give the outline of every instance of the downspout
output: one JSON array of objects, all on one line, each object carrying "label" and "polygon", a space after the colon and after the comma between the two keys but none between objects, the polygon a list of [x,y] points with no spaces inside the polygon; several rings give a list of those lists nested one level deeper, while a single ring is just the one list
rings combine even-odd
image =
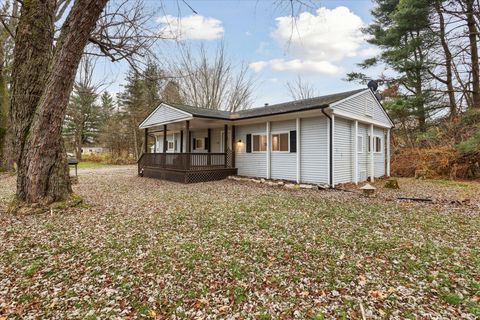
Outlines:
[{"label": "downspout", "polygon": [[332,184],[333,180],[333,142],[332,144],[333,138],[333,127],[332,120],[331,116],[327,114],[324,110],[328,105],[322,108],[321,107],[321,111],[329,120],[329,182],[330,188],[335,188]]}]

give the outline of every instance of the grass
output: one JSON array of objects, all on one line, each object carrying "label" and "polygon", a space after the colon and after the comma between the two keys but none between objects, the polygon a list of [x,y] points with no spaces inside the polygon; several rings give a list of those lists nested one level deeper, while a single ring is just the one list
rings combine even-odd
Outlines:
[{"label": "grass", "polygon": [[[462,314],[474,318],[479,316],[480,279],[480,259],[478,245],[479,215],[439,206],[404,206],[400,203],[363,198],[353,193],[326,191],[299,191],[226,181],[186,185],[136,177],[134,167],[118,168],[98,174],[93,171],[81,174],[74,191],[86,201],[88,207],[59,207],[45,215],[14,217],[0,214],[0,288],[0,314],[22,318],[202,318],[220,319],[232,316],[260,319],[348,319],[361,317],[360,303],[369,318],[457,318]],[[15,180],[8,176],[0,189],[0,199],[8,198],[14,190]]]},{"label": "grass", "polygon": [[95,168],[100,168],[104,167],[111,166],[100,162],[84,161],[80,161],[78,164],[78,168],[86,168],[90,169]]}]

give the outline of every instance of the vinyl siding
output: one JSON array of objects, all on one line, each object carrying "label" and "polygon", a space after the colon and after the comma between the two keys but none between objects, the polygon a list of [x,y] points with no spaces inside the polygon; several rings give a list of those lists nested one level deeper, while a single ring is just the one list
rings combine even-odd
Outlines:
[{"label": "vinyl siding", "polygon": [[373,120],[381,122],[387,125],[390,125],[390,122],[382,107],[376,100],[370,91],[365,91],[365,92],[347,100],[339,104],[334,106],[333,109],[337,109],[343,111],[356,115],[373,119]]},{"label": "vinyl siding", "polygon": [[253,153],[246,153],[246,134],[266,133],[266,123],[261,123],[259,124],[250,125],[244,126],[237,126],[235,135],[236,141],[241,140],[242,142],[241,144],[237,144],[236,151],[236,166],[238,169],[238,174],[243,176],[258,177],[266,177],[266,159],[267,155],[266,152]]},{"label": "vinyl siding", "polygon": [[363,152],[358,153],[358,181],[361,182],[365,181],[369,175],[369,163],[368,142],[369,126],[364,124],[358,123],[358,136],[362,136],[363,144]]},{"label": "vinyl siding", "polygon": [[352,130],[352,122],[348,120],[337,117],[335,117],[334,126],[334,183],[344,183],[353,181],[353,153]]},{"label": "vinyl siding", "polygon": [[375,153],[374,156],[374,167],[375,177],[381,177],[385,175],[385,147],[386,149],[385,142],[385,134],[383,129],[381,128],[374,127],[374,135],[376,136],[380,136],[382,140],[382,144],[381,153]]},{"label": "vinyl siding", "polygon": [[301,119],[301,157],[301,181],[307,183],[329,183],[329,170],[328,166],[329,162],[328,154],[329,150],[328,143],[328,119],[324,116],[318,117]]},{"label": "vinyl siding", "polygon": [[186,118],[188,115],[182,112],[176,110],[170,107],[163,105],[162,105],[157,109],[156,109],[146,121],[141,125],[142,127],[149,126],[160,123],[168,122]]},{"label": "vinyl siding", "polygon": [[[275,152],[271,151],[271,178],[273,179],[296,180],[296,153],[284,152]],[[276,133],[289,132],[296,129],[296,124],[295,120],[287,120],[289,121],[271,122],[271,132]]]}]

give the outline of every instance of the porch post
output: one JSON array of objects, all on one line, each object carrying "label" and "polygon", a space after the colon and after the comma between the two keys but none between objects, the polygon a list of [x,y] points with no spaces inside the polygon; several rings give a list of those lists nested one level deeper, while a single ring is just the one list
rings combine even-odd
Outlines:
[{"label": "porch post", "polygon": [[144,153],[148,153],[148,128],[145,128],[144,131]]},{"label": "porch post", "polygon": [[296,182],[300,184],[301,178],[301,120],[300,118],[296,118]]},{"label": "porch post", "polygon": [[180,153],[183,153],[183,130],[181,130],[180,133]]},{"label": "porch post", "polygon": [[210,166],[211,164],[211,154],[210,156],[211,150],[211,128],[208,128],[207,131],[207,139],[208,145],[206,146],[208,154],[207,157],[207,165]]},{"label": "porch post", "polygon": [[164,125],[163,128],[164,133],[163,140],[163,153],[166,153],[167,149],[167,125]]},{"label": "porch post", "polygon": [[390,144],[390,128],[388,128],[387,131],[386,148],[387,158],[386,173],[387,177],[390,177],[391,173],[390,164],[391,157]]},{"label": "porch post", "polygon": [[233,124],[231,127],[231,158],[232,156],[231,163],[231,167],[234,168],[235,168],[235,139],[236,141],[235,132],[235,127]]},{"label": "porch post", "polygon": [[271,177],[271,141],[270,139],[271,125],[270,121],[267,121],[266,124],[266,140],[267,144],[266,149],[267,147],[266,154],[266,179],[270,179]]},{"label": "porch post", "polygon": [[157,139],[158,141],[157,135],[154,135],[155,140],[154,145],[154,153],[157,153]]},{"label": "porch post", "polygon": [[226,123],[224,126],[224,167],[227,168],[228,154],[227,155],[228,149],[228,126]]},{"label": "porch post", "polygon": [[191,153],[190,146],[191,141],[190,132],[190,123],[188,119],[186,122],[186,151],[187,153],[185,157],[185,169],[188,170],[189,170],[190,166],[190,151]]}]

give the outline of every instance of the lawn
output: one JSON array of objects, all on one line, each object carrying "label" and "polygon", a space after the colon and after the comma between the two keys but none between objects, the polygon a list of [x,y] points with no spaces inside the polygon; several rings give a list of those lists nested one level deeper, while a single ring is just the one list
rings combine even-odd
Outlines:
[{"label": "lawn", "polygon": [[407,193],[423,187],[431,195],[442,193],[448,197],[469,196],[467,205],[452,204],[449,199],[429,204],[396,201],[391,191],[379,190],[383,195],[376,199],[366,199],[353,192],[285,189],[244,182],[226,181],[187,185],[136,177],[136,167],[79,169],[79,183],[74,188],[90,207],[55,210],[48,214],[32,216],[11,216],[2,212],[14,191],[14,177],[0,176],[0,317],[78,319],[112,318],[285,319],[385,319],[453,318],[476,319],[480,316],[480,224],[478,184],[461,185],[400,180]]}]

